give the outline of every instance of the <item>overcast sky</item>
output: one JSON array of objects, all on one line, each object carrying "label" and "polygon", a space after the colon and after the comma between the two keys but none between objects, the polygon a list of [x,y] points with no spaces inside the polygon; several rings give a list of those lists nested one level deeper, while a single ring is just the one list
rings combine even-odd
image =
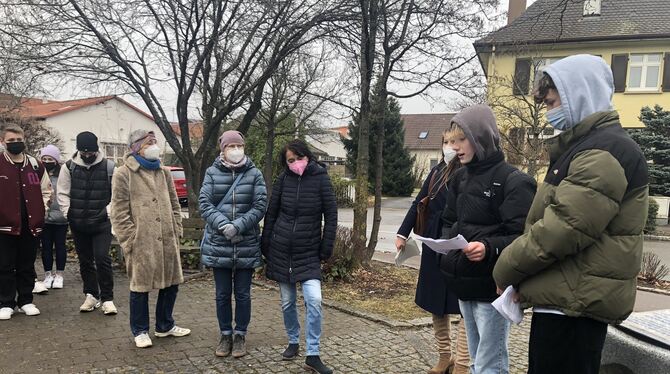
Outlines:
[{"label": "overcast sky", "polygon": [[[406,114],[429,113],[436,113],[447,112],[453,109],[454,103],[460,96],[446,90],[444,91],[434,91],[432,95],[432,99],[419,96],[413,98],[401,100],[401,112]],[[65,100],[90,96],[101,96],[111,92],[106,88],[90,89],[85,86],[77,85],[73,87],[63,86],[60,81],[55,88],[48,91],[52,93],[50,99]],[[175,117],[174,108],[169,108],[169,103],[175,101],[167,91],[164,95],[166,106],[167,114],[170,120],[175,119],[169,117]],[[125,99],[141,108],[145,109],[146,107],[139,98],[131,95],[122,95]],[[496,13],[497,17],[507,12],[509,0],[501,0],[501,3]],[[342,117],[347,115],[345,110],[333,108],[332,113],[332,117]],[[341,123],[347,123],[344,119],[339,121],[334,118],[325,121],[330,124],[323,123],[327,127]],[[531,4],[537,0],[528,0],[527,5]],[[504,24],[504,18],[500,18],[499,24]],[[472,45],[468,43],[467,47],[472,49]]]}]

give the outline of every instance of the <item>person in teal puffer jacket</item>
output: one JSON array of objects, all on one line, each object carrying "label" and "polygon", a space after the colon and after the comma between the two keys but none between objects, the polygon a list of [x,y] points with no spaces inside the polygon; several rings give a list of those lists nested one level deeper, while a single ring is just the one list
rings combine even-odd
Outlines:
[{"label": "person in teal puffer jacket", "polygon": [[[207,170],[201,189],[199,200],[201,215],[206,221],[206,233],[201,245],[202,263],[214,269],[217,315],[221,336],[215,352],[217,356],[224,357],[232,353],[233,357],[238,358],[246,355],[245,338],[251,315],[251,281],[254,269],[262,265],[261,255],[259,223],[265,214],[267,203],[267,195],[265,183],[262,174],[244,153],[245,140],[239,131],[227,131],[219,138],[221,154]],[[231,295],[234,288],[235,294],[235,327],[233,330],[232,319]]]}]

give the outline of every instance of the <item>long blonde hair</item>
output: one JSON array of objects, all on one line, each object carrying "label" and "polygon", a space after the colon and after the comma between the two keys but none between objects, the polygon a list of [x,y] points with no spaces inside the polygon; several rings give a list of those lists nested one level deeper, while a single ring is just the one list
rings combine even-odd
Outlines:
[{"label": "long blonde hair", "polygon": [[[456,157],[446,163],[444,159],[444,154],[442,151],[441,159],[439,164],[440,168],[436,172],[437,174],[433,188],[429,192],[429,196],[433,191],[437,192],[446,187],[447,183],[456,171],[462,167],[460,160]],[[445,129],[442,135],[442,146],[444,146],[445,139],[460,135],[463,133],[461,128],[453,122],[449,128]]]}]

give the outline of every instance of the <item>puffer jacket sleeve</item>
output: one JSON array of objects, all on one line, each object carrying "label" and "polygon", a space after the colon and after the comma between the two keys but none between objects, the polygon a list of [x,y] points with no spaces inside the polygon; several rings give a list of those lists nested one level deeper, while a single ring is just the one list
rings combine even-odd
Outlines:
[{"label": "puffer jacket sleeve", "polygon": [[618,161],[609,152],[594,149],[578,153],[571,162],[566,176],[555,189],[555,194],[551,203],[545,203],[544,216],[532,224],[527,232],[518,238],[507,248],[503,251],[494,269],[493,275],[497,285],[503,289],[510,285],[517,285],[526,278],[539,272],[554,263],[583,250],[600,238],[610,221],[618,214],[620,205],[628,185],[624,170]]},{"label": "puffer jacket sleeve", "polygon": [[321,260],[326,260],[331,257],[333,251],[334,243],[336,235],[338,215],[336,199],[331,181],[327,174],[323,174],[321,180],[321,202],[323,209],[324,225],[319,256]]},{"label": "puffer jacket sleeve", "polygon": [[503,235],[485,238],[483,241],[486,247],[486,260],[495,262],[504,249],[523,233],[524,229],[524,225],[536,191],[537,186],[534,180],[526,174],[517,170],[508,175],[508,179],[505,184],[504,189],[504,198],[502,203],[499,208],[499,212],[502,222],[502,231],[506,234]]},{"label": "puffer jacket sleeve", "polygon": [[126,255],[132,251],[131,247],[136,234],[136,228],[130,205],[130,170],[126,167],[122,167],[113,175],[110,219],[116,237],[120,244],[122,249]]},{"label": "puffer jacket sleeve", "polygon": [[254,168],[252,171],[254,174],[254,195],[251,209],[241,216],[235,219],[232,223],[238,230],[240,233],[244,233],[248,232],[262,220],[267,207],[267,195],[266,186],[262,175],[258,169]]},{"label": "puffer jacket sleeve", "polygon": [[281,186],[285,177],[285,174],[281,174],[277,179],[273,185],[272,192],[266,215],[264,220],[261,246],[263,255],[267,256],[267,252],[269,249],[270,240],[272,237],[272,232],[281,207]]},{"label": "puffer jacket sleeve", "polygon": [[217,209],[216,204],[219,203],[214,201],[214,181],[212,168],[210,167],[207,171],[202,185],[199,197],[199,202],[201,215],[210,226],[215,229],[219,228],[228,221],[227,217]]}]

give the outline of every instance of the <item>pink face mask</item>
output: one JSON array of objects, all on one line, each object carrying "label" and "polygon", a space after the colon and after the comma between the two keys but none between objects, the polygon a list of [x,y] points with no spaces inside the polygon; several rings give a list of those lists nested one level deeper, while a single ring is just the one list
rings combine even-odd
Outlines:
[{"label": "pink face mask", "polygon": [[301,160],[296,160],[292,163],[288,165],[290,170],[297,174],[301,176],[304,172],[308,164],[308,159],[305,158]]}]

